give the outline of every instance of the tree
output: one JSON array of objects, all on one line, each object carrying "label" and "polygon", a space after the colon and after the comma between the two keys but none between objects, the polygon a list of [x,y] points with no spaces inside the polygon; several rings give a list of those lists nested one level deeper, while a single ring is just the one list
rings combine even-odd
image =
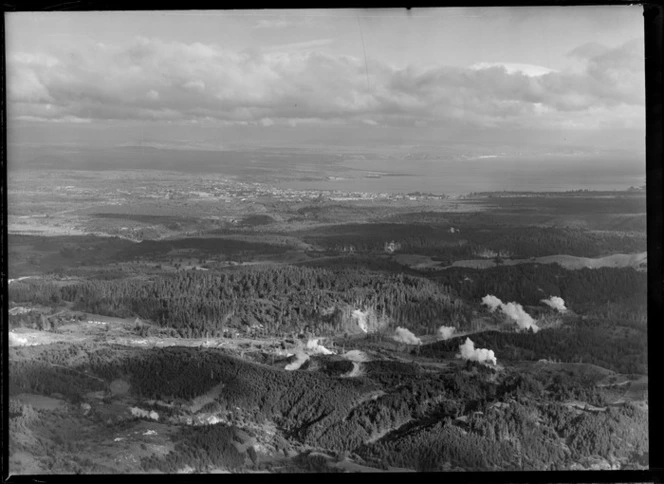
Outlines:
[{"label": "tree", "polygon": [[48,328],[48,320],[44,315],[43,313],[39,315],[39,318],[37,323],[37,327],[40,331],[45,330]]}]

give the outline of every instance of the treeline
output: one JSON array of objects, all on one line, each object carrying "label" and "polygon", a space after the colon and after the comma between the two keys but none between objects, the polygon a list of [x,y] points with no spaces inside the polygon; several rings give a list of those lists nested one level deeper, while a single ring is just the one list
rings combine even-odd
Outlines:
[{"label": "treeline", "polygon": [[[234,470],[241,468],[245,463],[245,453],[239,451],[233,443],[237,439],[236,435],[237,429],[231,426],[218,424],[209,426],[195,427],[183,427],[173,438],[174,450],[162,457],[152,456],[141,459],[141,465],[146,472],[157,470],[166,473],[174,474],[183,469],[190,467],[197,473],[202,473],[215,468]],[[250,454],[255,456],[255,452]]]},{"label": "treeline", "polygon": [[35,304],[47,306],[60,303],[62,299],[60,287],[52,282],[37,279],[35,280],[29,280],[19,281],[9,285],[8,290],[9,301],[22,302],[28,302]]},{"label": "treeline", "polygon": [[93,373],[109,379],[118,374],[129,375],[133,393],[144,399],[190,399],[207,392],[214,386],[223,383],[223,398],[219,400],[219,412],[238,415],[259,422],[269,418],[286,431],[294,433],[328,414],[350,407],[366,389],[367,382],[351,379],[334,379],[324,375],[300,371],[289,372],[248,363],[228,356],[218,351],[175,347],[151,350],[119,362],[106,363],[99,361],[89,366]]},{"label": "treeline", "polygon": [[571,410],[563,404],[569,400],[581,401],[596,405],[608,405],[602,393],[582,377],[561,373],[512,373],[497,375],[478,364],[468,363],[465,370],[449,375],[429,378],[428,393],[421,394],[432,403],[429,410],[417,416],[411,424],[405,425],[372,444],[362,446],[355,450],[368,460],[394,466],[430,471],[460,468],[467,470],[559,470],[568,468],[570,464],[591,456],[601,456],[608,459],[617,458],[624,462],[632,461],[635,456],[648,455],[648,416],[628,405],[610,407],[604,412],[585,412]]},{"label": "treeline", "polygon": [[408,325],[418,331],[433,333],[443,320],[467,319],[470,311],[459,299],[454,297],[450,288],[422,277],[353,270],[331,270],[292,266],[276,268],[255,268],[219,273],[186,272],[156,277],[152,281],[136,280],[88,281],[61,287],[44,283],[33,285],[26,281],[14,284],[9,289],[9,299],[18,302],[32,302],[60,298],[74,303],[74,309],[110,316],[143,318],[166,328],[173,328],[181,337],[214,337],[223,335],[227,328],[249,328],[268,334],[309,331],[319,334],[335,334],[359,331],[352,315],[354,308],[370,312],[381,328],[395,322]]},{"label": "treeline", "polygon": [[24,392],[48,395],[59,393],[74,402],[79,402],[84,394],[89,392],[105,390],[107,387],[106,383],[79,371],[75,369],[52,365],[48,363],[22,360],[10,362],[9,394],[16,394]]},{"label": "treeline", "polygon": [[[95,314],[127,318],[136,316],[172,330],[173,337],[219,337],[231,330],[241,329],[264,334],[288,334],[309,331],[319,335],[359,332],[357,323],[352,314],[354,309],[362,309],[376,328],[390,329],[397,325],[405,326],[417,334],[433,334],[441,324],[453,325],[460,329],[472,329],[473,311],[479,308],[482,297],[491,294],[506,302],[514,301],[526,306],[533,306],[549,311],[540,300],[555,295],[564,299],[568,308],[609,325],[618,324],[644,329],[647,318],[647,274],[630,268],[611,268],[567,270],[556,264],[524,264],[486,269],[449,268],[427,278],[393,272],[380,272],[345,267],[342,263],[341,267],[317,268],[294,266],[247,268],[225,272],[184,272],[160,275],[148,280],[141,279],[97,280],[62,286],[44,281],[18,281],[9,287],[9,300],[19,303],[54,305],[64,300],[74,302],[74,309]],[[11,318],[18,324],[22,317],[28,326],[49,326],[26,315]]]},{"label": "treeline", "polygon": [[[117,362],[128,359],[137,350],[120,346],[100,348],[93,350],[87,345],[59,342],[48,345],[32,346],[28,348],[10,348],[9,391],[13,394],[24,392],[48,395],[58,392],[73,401],[79,401],[85,393],[107,389],[109,382],[122,376]],[[115,368],[111,373],[101,374],[87,371],[93,368]],[[72,365],[72,361],[77,361],[76,366]]]},{"label": "treeline", "polygon": [[387,438],[358,450],[365,458],[395,466],[413,468],[424,471],[447,470],[451,467],[477,471],[496,470],[567,470],[571,464],[595,456],[629,462],[636,456],[641,456],[648,453],[648,430],[646,414],[627,406],[611,407],[605,412],[584,412],[578,415],[560,404],[539,404],[511,401],[502,408],[492,407],[484,412],[474,412],[462,425],[449,418],[422,425],[394,438]]},{"label": "treeline", "polygon": [[[65,274],[107,265],[111,263],[147,259],[153,261],[166,261],[173,258],[172,252],[186,253],[188,257],[241,260],[259,255],[279,254],[290,249],[284,244],[226,238],[222,236],[214,237],[184,237],[179,239],[157,240],[144,240],[138,243],[117,237],[81,236],[69,236],[53,237],[12,235],[10,242],[13,252],[10,261],[10,273],[28,274],[52,272]],[[136,237],[141,235],[135,232]]]},{"label": "treeline", "polygon": [[[621,373],[647,374],[647,340],[643,334],[628,332],[620,336],[611,336],[607,334],[608,328],[602,323],[596,321],[573,323],[561,328],[542,329],[536,333],[525,332],[517,333],[490,331],[472,334],[472,339],[476,347],[487,348],[493,350],[499,362],[503,359],[510,360],[528,360],[553,359],[565,362],[580,362],[594,364]],[[420,350],[420,355],[432,357],[448,357],[458,352],[458,347],[466,337],[441,341],[423,346]]]},{"label": "treeline", "polygon": [[593,232],[580,229],[549,227],[516,227],[478,226],[465,223],[453,225],[461,231],[450,232],[450,225],[417,224],[409,223],[397,224],[375,223],[341,225],[317,229],[301,235],[305,242],[319,245],[333,251],[348,251],[351,247],[357,252],[384,252],[384,243],[392,241],[400,244],[402,252],[423,254],[447,258],[453,260],[477,258],[479,254],[488,250],[498,253],[508,253],[512,257],[522,258],[564,254],[574,256],[595,257],[613,253],[632,253],[646,250],[646,233]]},{"label": "treeline", "polygon": [[[109,382],[121,375],[129,380],[133,397],[171,401],[191,400],[221,383],[224,389],[209,409],[234,425],[274,421],[282,436],[317,448],[358,453],[368,461],[423,470],[443,470],[450,466],[470,470],[505,469],[562,469],[591,455],[628,460],[645,455],[648,446],[647,415],[626,405],[593,413],[568,408],[565,403],[576,400],[605,408],[609,405],[602,392],[582,375],[561,371],[499,372],[471,361],[447,373],[429,373],[410,365],[366,363],[366,376],[357,378],[333,378],[315,371],[285,371],[241,361],[217,350],[176,347],[124,352],[113,356],[107,350],[79,348],[69,351],[62,348],[53,355],[44,354],[34,361],[24,356],[10,371],[10,392],[30,391],[47,394],[57,391],[75,400],[75,394],[98,389],[94,378],[85,378],[84,372]],[[176,450],[164,458],[144,459],[143,468],[174,472],[188,465],[201,472],[211,467],[242,468],[255,458],[232,449],[236,431],[231,427],[219,425],[184,429],[176,439]],[[55,382],[65,376],[69,379],[70,389],[54,383],[41,387],[43,381]],[[52,361],[68,363],[78,362],[74,368],[53,367]]]},{"label": "treeline", "polygon": [[490,230],[475,228],[463,232],[463,237],[469,240],[472,245],[478,245],[497,252],[506,251],[514,257],[533,257],[563,254],[582,257],[596,257],[612,253],[632,253],[646,250],[646,233],[639,234],[633,233],[628,234],[607,232],[601,233],[593,232],[580,229],[548,227],[521,227],[515,228],[491,228]]},{"label": "treeline", "polygon": [[324,253],[320,253],[320,258],[317,253],[309,253],[311,260],[296,264],[308,267],[325,269],[337,271],[344,270],[377,271],[391,273],[401,273],[411,275],[422,275],[417,271],[412,269],[408,266],[399,263],[393,258],[386,256],[380,256],[364,254],[340,255],[336,257],[327,257]]},{"label": "treeline", "polygon": [[[605,456],[614,456],[625,459],[643,455],[648,453],[648,422],[646,414],[628,405],[617,407],[609,407],[606,412],[585,412],[574,418],[563,418],[557,421],[555,416],[550,417],[554,427],[569,443],[570,448],[575,455],[587,457],[596,455]],[[551,405],[552,409],[559,414],[564,414],[559,406]]]},{"label": "treeline", "polygon": [[456,295],[464,299],[478,302],[488,294],[496,296],[505,302],[515,301],[523,305],[531,305],[542,306],[540,300],[552,296],[558,296],[563,298],[568,308],[580,312],[594,309],[611,308],[619,312],[619,307],[627,305],[629,311],[615,314],[616,316],[646,323],[647,274],[630,268],[608,268],[568,270],[557,264],[526,264],[528,263],[484,269],[452,268],[440,271],[431,277],[445,286],[454,286]]},{"label": "treeline", "polygon": [[56,318],[50,318],[43,314],[37,311],[28,311],[30,312],[19,314],[9,315],[8,326],[10,330],[21,327],[26,327],[41,330],[39,331],[56,329],[61,321]]},{"label": "treeline", "polygon": [[250,254],[278,254],[288,250],[287,246],[268,243],[218,237],[186,237],[186,238],[162,240],[145,240],[130,246],[115,256],[117,260],[129,260],[135,257],[147,257],[152,259],[168,257],[172,251],[180,251],[193,253],[197,256],[202,255],[222,255],[233,257]]}]

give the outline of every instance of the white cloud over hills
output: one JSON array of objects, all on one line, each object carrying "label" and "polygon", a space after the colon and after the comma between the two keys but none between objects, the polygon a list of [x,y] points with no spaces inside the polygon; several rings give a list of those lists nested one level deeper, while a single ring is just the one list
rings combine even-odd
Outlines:
[{"label": "white cloud over hills", "polygon": [[570,51],[569,56],[581,64],[580,70],[556,70],[528,64],[476,63],[468,67],[438,65],[397,67],[379,59],[329,53],[316,48],[330,44],[332,39],[313,40],[281,49],[233,49],[211,43],[171,41],[141,36],[120,43],[61,46],[45,52],[8,51],[7,82],[10,119],[53,121],[118,120],[188,122],[214,122],[243,125],[255,123],[264,127],[280,124],[293,126],[303,119],[320,123],[351,122],[372,130],[376,126],[410,126],[426,121],[429,125],[459,123],[482,128],[496,126],[576,127],[619,126],[642,123],[644,100],[643,45],[637,39],[613,47],[589,43]]}]

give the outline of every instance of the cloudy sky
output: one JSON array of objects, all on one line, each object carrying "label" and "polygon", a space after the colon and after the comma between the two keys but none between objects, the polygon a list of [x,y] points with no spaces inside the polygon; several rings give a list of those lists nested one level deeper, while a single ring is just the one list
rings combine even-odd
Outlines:
[{"label": "cloudy sky", "polygon": [[643,151],[644,139],[644,75],[642,7],[474,8],[394,10],[198,11],[176,12],[83,12],[11,13],[6,16],[7,71],[9,139],[17,143],[84,143],[130,144],[146,140],[165,143],[175,139],[214,146],[316,143],[331,145],[349,143],[441,144],[457,142],[480,146],[509,145],[563,146]]}]

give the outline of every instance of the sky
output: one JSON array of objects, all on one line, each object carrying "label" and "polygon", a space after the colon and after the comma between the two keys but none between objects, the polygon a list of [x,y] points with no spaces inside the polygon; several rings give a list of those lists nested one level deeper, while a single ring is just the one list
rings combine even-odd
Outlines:
[{"label": "sky", "polygon": [[516,150],[527,146],[542,150],[565,149],[644,151],[645,107],[642,7],[638,6],[558,7],[329,10],[130,12],[23,12],[6,14],[8,140],[16,144],[77,144],[119,146],[145,142],[215,149],[239,146],[256,147],[273,145],[372,146],[408,145],[481,147],[486,153],[498,148]]}]

